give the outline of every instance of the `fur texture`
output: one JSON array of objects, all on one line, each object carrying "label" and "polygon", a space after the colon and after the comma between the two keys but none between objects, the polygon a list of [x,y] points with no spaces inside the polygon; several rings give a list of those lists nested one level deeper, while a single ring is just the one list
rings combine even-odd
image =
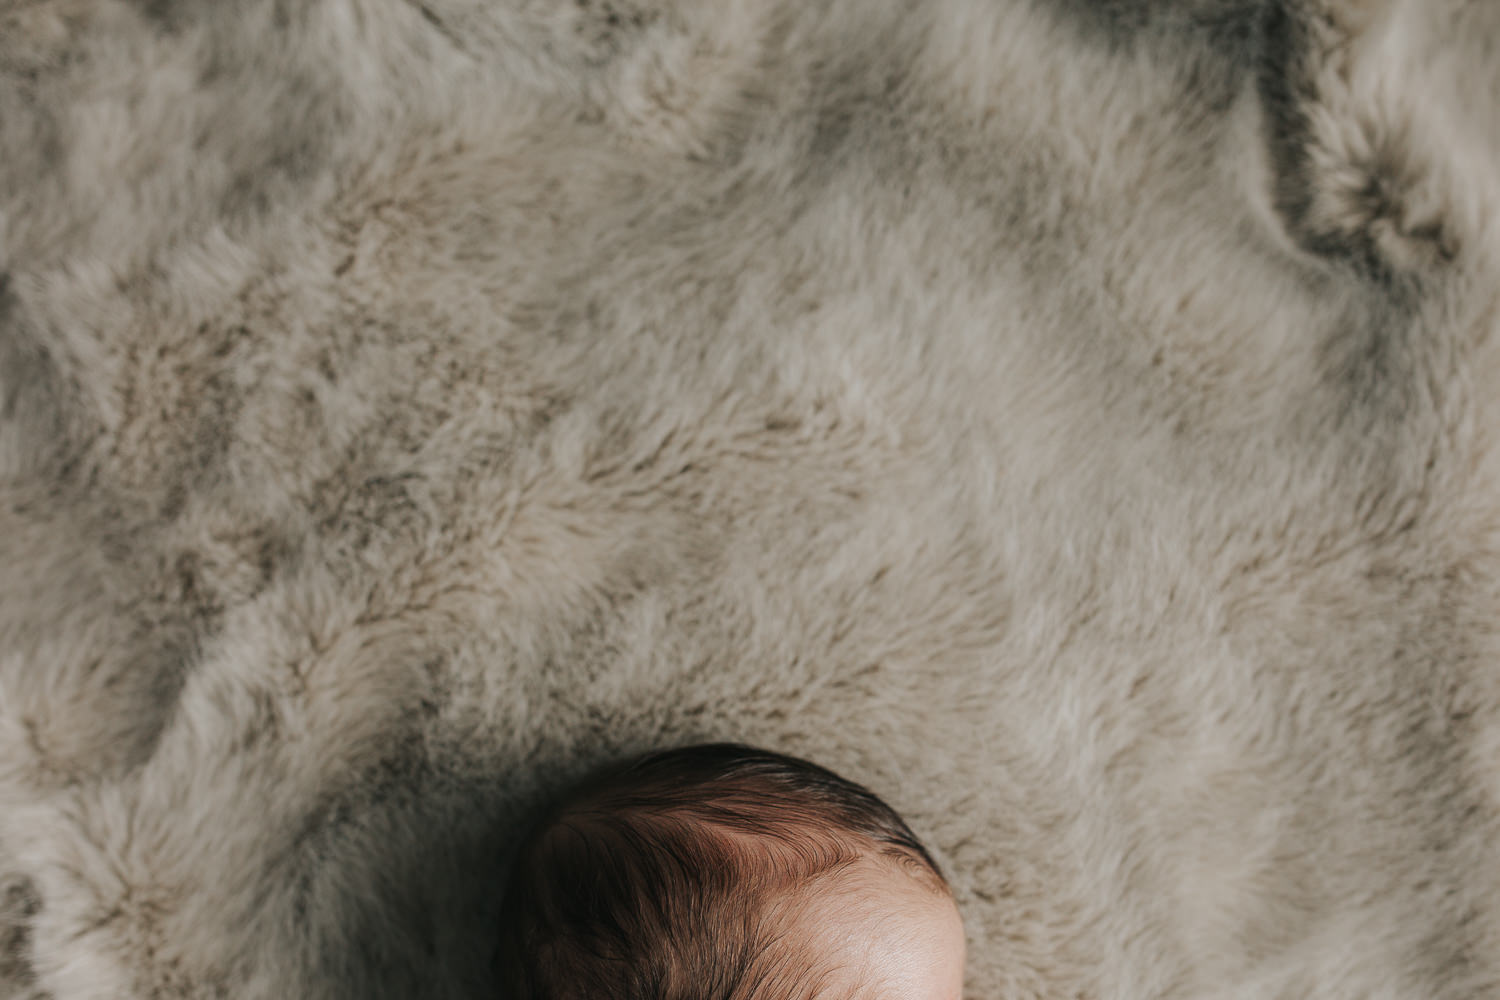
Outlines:
[{"label": "fur texture", "polygon": [[616,755],[688,740],[737,739],[807,756],[871,786],[904,812],[953,878],[969,928],[973,998],[1470,998],[1500,995],[1500,359],[1496,352],[1499,12],[1474,0],[0,0],[0,998],[457,998],[489,995],[497,884],[517,825],[542,791]]}]

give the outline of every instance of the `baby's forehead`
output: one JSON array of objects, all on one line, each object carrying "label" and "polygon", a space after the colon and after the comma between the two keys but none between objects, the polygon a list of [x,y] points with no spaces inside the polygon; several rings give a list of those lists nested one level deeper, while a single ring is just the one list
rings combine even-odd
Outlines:
[{"label": "baby's forehead", "polygon": [[880,990],[878,995],[907,996],[957,996],[961,986],[964,945],[963,923],[950,893],[939,893],[908,869],[876,851],[869,851],[832,879],[821,880],[806,891],[790,894],[766,911],[777,933],[794,942],[833,976],[828,985],[847,987],[896,984],[915,977],[921,988]]}]

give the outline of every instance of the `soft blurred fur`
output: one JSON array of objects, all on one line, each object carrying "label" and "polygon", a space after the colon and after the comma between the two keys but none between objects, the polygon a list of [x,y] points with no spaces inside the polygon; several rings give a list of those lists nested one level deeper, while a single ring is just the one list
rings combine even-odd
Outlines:
[{"label": "soft blurred fur", "polygon": [[973,998],[1468,998],[1500,994],[1500,491],[1497,188],[1500,7],[1453,0],[0,0],[0,997],[461,998],[487,995],[498,878],[525,815],[552,789],[604,761],[661,744],[733,738],[809,757],[887,793],[950,874],[968,924]]}]

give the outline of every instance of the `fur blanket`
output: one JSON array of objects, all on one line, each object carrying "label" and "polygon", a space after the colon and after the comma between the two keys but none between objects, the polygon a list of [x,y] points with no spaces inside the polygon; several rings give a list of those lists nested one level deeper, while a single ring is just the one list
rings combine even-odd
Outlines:
[{"label": "fur blanket", "polygon": [[1473,0],[0,0],[0,998],[466,998],[492,995],[491,930],[509,844],[538,795],[600,762],[650,746],[729,737],[806,755],[874,787],[906,814],[952,875],[969,926],[972,998],[1467,998],[1500,996],[1500,160],[1500,6]]}]

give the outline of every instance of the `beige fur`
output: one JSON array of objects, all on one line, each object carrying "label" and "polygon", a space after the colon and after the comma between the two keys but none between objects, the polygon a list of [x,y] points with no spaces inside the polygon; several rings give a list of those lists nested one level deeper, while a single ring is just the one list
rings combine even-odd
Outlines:
[{"label": "beige fur", "polygon": [[1500,14],[1483,1],[1376,0],[0,0],[0,998],[469,997],[488,995],[490,930],[508,844],[538,794],[604,759],[668,742],[737,738],[812,757],[878,790],[907,815],[952,875],[970,932],[969,995],[978,998],[1466,998],[1500,995],[1500,439],[1496,231]]}]

